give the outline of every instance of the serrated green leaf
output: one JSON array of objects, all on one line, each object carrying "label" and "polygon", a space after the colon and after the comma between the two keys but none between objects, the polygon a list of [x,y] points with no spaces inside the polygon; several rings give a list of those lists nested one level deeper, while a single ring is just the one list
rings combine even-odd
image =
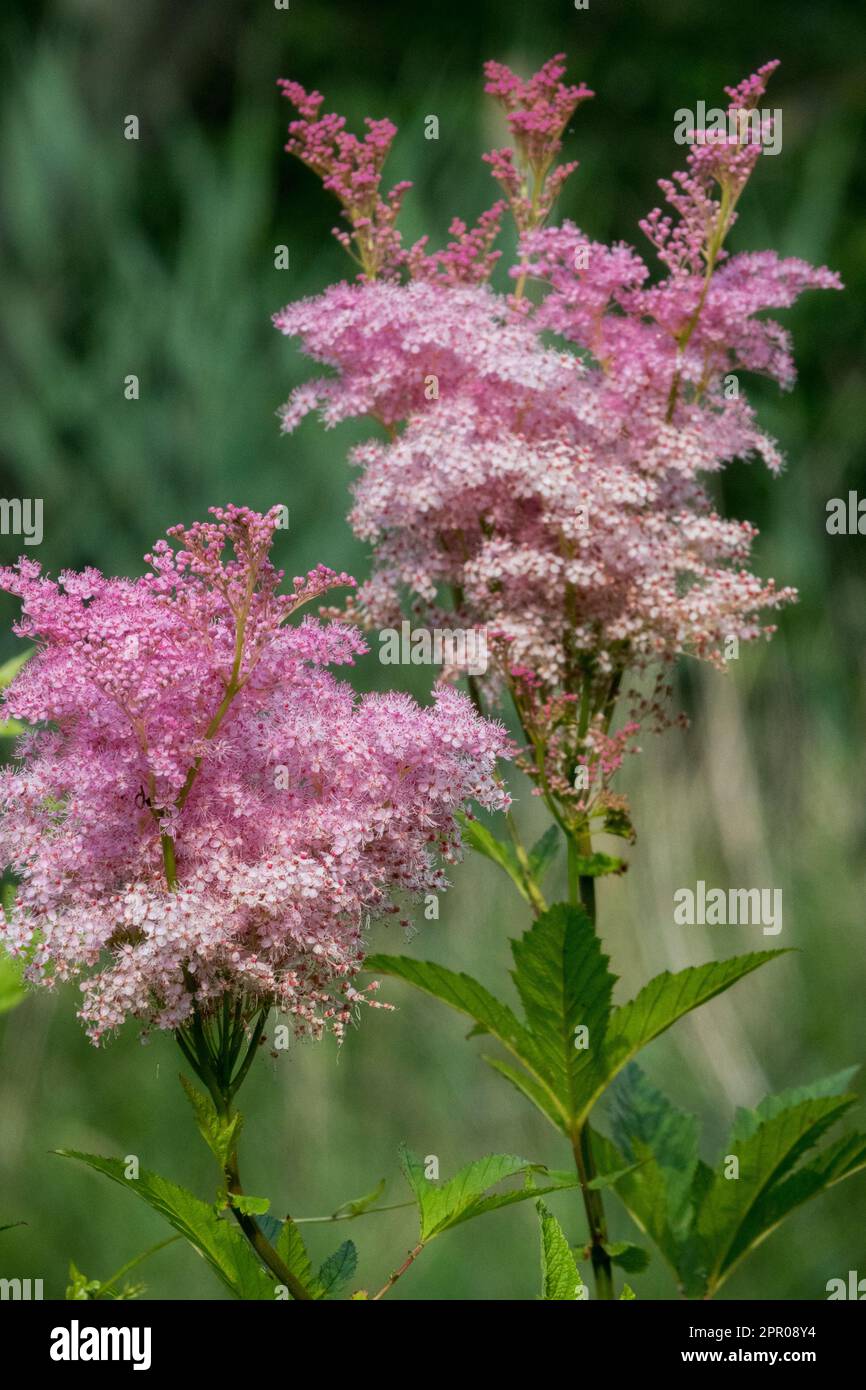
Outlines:
[{"label": "serrated green leaf", "polygon": [[[688,1225],[685,1230],[671,1231],[667,1209],[666,1172],[661,1173],[647,1142],[635,1139],[631,1150],[641,1154],[641,1161],[634,1167],[626,1169],[615,1185],[616,1192],[639,1229],[652,1239],[670,1267],[683,1292],[692,1297],[699,1297],[705,1293],[707,1272],[691,1239],[689,1229],[694,1213],[692,1207],[687,1208]],[[623,1164],[625,1156],[612,1141],[597,1131],[592,1131],[592,1147],[597,1162],[611,1169]],[[698,1161],[689,1195],[699,1202],[699,1194],[712,1180],[712,1172]]]},{"label": "serrated green leaf", "polygon": [[[574,1188],[580,1184],[574,1173],[551,1173],[545,1168],[513,1155],[491,1155],[466,1165],[450,1180],[438,1183],[426,1178],[422,1161],[405,1146],[401,1146],[401,1159],[403,1170],[418,1204],[420,1220],[420,1240],[425,1244],[452,1227],[489,1212],[549,1193]],[[537,1173],[542,1175],[542,1183],[537,1185],[533,1182],[521,1188],[495,1193],[490,1190],[506,1179],[522,1174],[530,1178]]]},{"label": "serrated green leaf", "polygon": [[542,1299],[546,1301],[573,1301],[581,1297],[583,1290],[583,1282],[571,1248],[556,1218],[542,1201],[538,1200],[535,1205],[539,1216],[541,1240]]},{"label": "serrated green leaf", "polygon": [[291,1273],[297,1277],[315,1299],[325,1298],[325,1291],[313,1273],[311,1262],[305,1243],[298,1227],[288,1216],[283,1223],[275,1245],[275,1249]]},{"label": "serrated green leaf", "polygon": [[[515,964],[513,978],[521,999],[542,1071],[542,1079],[547,1081],[572,1123],[580,1113],[586,1099],[599,1085],[598,1062],[603,1053],[615,977],[607,968],[608,959],[602,952],[600,941],[591,921],[583,909],[567,904],[557,904],[541,915],[520,939],[511,943]],[[577,1029],[582,1026],[587,1029],[589,1046],[585,1050],[576,1046]]]},{"label": "serrated green leaf", "polygon": [[731,1138],[738,1142],[751,1137],[762,1123],[791,1108],[803,1101],[830,1096],[838,1097],[850,1091],[851,1084],[860,1069],[856,1065],[810,1083],[806,1083],[765,1097],[754,1110],[737,1109]]},{"label": "serrated green leaf", "polygon": [[726,1178],[721,1159],[714,1171],[698,1158],[697,1121],[677,1109],[648,1082],[636,1065],[631,1064],[615,1084],[613,1126],[620,1147],[596,1132],[591,1139],[597,1160],[609,1168],[636,1155],[642,1160],[639,1169],[617,1181],[616,1190],[638,1226],[649,1235],[674,1270],[683,1292],[690,1297],[712,1297],[746,1254],[771,1233],[789,1212],[833,1184],[866,1168],[866,1136],[847,1135],[804,1163],[804,1156],[857,1098],[844,1092],[857,1068],[767,1098],[753,1111],[739,1111],[725,1153],[739,1159],[739,1176]]},{"label": "serrated green leaf", "polygon": [[489,1188],[508,1177],[525,1172],[531,1165],[524,1159],[511,1155],[492,1155],[468,1164],[449,1181],[438,1184],[424,1176],[424,1167],[420,1160],[404,1147],[401,1151],[404,1171],[418,1202],[421,1220],[420,1239],[425,1242],[458,1222]]},{"label": "serrated green leaf", "polygon": [[352,1240],[347,1240],[324,1261],[318,1272],[317,1282],[326,1297],[331,1297],[353,1278],[357,1267],[357,1250]]},{"label": "serrated green leaf", "polygon": [[514,850],[510,845],[496,838],[491,831],[479,822],[464,815],[459,815],[462,839],[473,849],[495,863],[507,873],[523,897],[528,900],[528,894],[525,884],[523,872]]},{"label": "serrated green leaf", "polygon": [[642,1247],[630,1242],[604,1243],[604,1249],[613,1263],[630,1273],[640,1273],[644,1271],[650,1262],[650,1253]]},{"label": "serrated green leaf", "polygon": [[270,1199],[246,1194],[240,1194],[228,1193],[228,1201],[230,1206],[245,1215],[255,1216],[264,1215],[270,1210]]},{"label": "serrated green leaf", "polygon": [[[616,977],[609,973],[595,928],[581,907],[558,903],[540,915],[531,929],[512,945],[516,969],[512,972],[526,1015],[526,1023],[470,976],[406,957],[374,955],[366,963],[371,972],[403,979],[475,1020],[469,1036],[488,1033],[502,1043],[527,1070],[528,1076],[496,1058],[485,1060],[538,1107],[562,1132],[572,1136],[584,1125],[597,1099],[631,1057],[684,1015],[785,951],[760,952],[657,976],[630,1003],[611,1009],[612,988]],[[588,1048],[577,1047],[576,1031],[582,1024],[588,1031]]]},{"label": "serrated green leaf", "polygon": [[552,1105],[558,1109],[556,1098],[541,1073],[542,1066],[536,1045],[530,1033],[507,1005],[496,998],[477,981],[464,973],[457,973],[432,962],[419,961],[403,956],[374,955],[367,958],[365,968],[373,973],[400,979],[439,999],[472,1019],[486,1032],[493,1036],[525,1065],[548,1092]]},{"label": "serrated green leaf", "polygon": [[856,1133],[845,1135],[799,1167],[780,1182],[773,1184],[756,1202],[740,1229],[736,1240],[729,1253],[728,1274],[746,1254],[771,1234],[786,1216],[809,1200],[848,1177],[866,1169],[866,1135]]},{"label": "serrated green leaf", "polygon": [[[193,1109],[198,1129],[220,1165],[221,1171],[225,1168],[230,1154],[237,1144],[243,1124],[243,1118],[238,1111],[228,1121],[219,1115],[211,1098],[197,1090],[181,1073],[179,1079]],[[239,1211],[246,1209],[238,1206]]]},{"label": "serrated green leaf", "polygon": [[664,972],[652,980],[629,1002],[613,1010],[608,1026],[601,1070],[605,1087],[636,1053],[688,1013],[715,997],[764,964],[787,953],[784,949],[758,952],[691,967],[676,973]]},{"label": "serrated green leaf", "polygon": [[[580,1186],[579,1178],[574,1172],[555,1174],[548,1172],[545,1177],[557,1179],[551,1182],[545,1181],[532,1184],[521,1189],[512,1189],[502,1193],[488,1194],[478,1199],[459,1219],[451,1224],[459,1224],[463,1221],[522,1202],[533,1196],[538,1197],[557,1193],[566,1190],[572,1190]],[[539,1165],[537,1171],[542,1172],[546,1171]]]},{"label": "serrated green leaf", "polygon": [[536,881],[540,883],[556,857],[560,846],[560,830],[558,825],[554,822],[537,841],[530,850],[528,855],[530,870]]},{"label": "serrated green leaf", "polygon": [[198,1252],[225,1286],[238,1298],[248,1300],[273,1300],[274,1283],[262,1268],[242,1234],[225,1220],[216,1216],[211,1207],[184,1189],[154,1173],[142,1169],[137,1179],[127,1179],[124,1174],[124,1160],[110,1159],[73,1150],[61,1149],[56,1151],[59,1155],[76,1159],[99,1171],[158,1211]]},{"label": "serrated green leaf", "polygon": [[[767,1098],[755,1112],[739,1111],[725,1154],[737,1157],[739,1169],[737,1178],[726,1178],[720,1163],[698,1211],[696,1233],[706,1253],[710,1287],[714,1290],[729,1276],[743,1255],[773,1229],[793,1205],[799,1205],[822,1171],[822,1154],[800,1171],[807,1173],[801,1186],[796,1168],[802,1158],[857,1099],[856,1095],[839,1093],[838,1086],[848,1082],[850,1071],[780,1095]],[[830,1172],[841,1159],[838,1144],[830,1149]],[[784,1208],[786,1198],[795,1198],[790,1207]]]},{"label": "serrated green leaf", "polygon": [[613,874],[624,874],[628,868],[628,863],[620,858],[599,852],[587,856],[575,855],[572,861],[576,873],[582,877],[598,877]]},{"label": "serrated green leaf", "polygon": [[631,1185],[624,1183],[616,1189],[641,1199],[641,1224],[675,1267],[681,1242],[692,1216],[692,1186],[699,1161],[699,1128],[697,1118],[676,1108],[665,1095],[651,1085],[637,1064],[631,1063],[618,1078],[613,1088],[612,1122],[614,1137],[624,1155],[634,1161],[643,1160],[639,1177]]}]

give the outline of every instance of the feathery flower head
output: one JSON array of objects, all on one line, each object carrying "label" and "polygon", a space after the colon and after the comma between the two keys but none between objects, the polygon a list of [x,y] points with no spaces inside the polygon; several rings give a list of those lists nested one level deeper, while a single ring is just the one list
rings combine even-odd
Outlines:
[{"label": "feathery flower head", "polygon": [[282,595],[269,553],[279,515],[231,506],[153,546],[150,573],[137,580],[108,579],[93,569],[51,581],[30,558],[0,573],[0,586],[23,599],[19,634],[37,642],[37,650],[5,694],[5,710],[37,726],[20,740],[17,763],[0,773],[0,857],[20,879],[15,906],[1,933],[7,947],[26,956],[29,979],[46,985],[83,976],[81,1016],[95,1042],[134,1016],[157,1028],[181,1028],[195,1007],[205,1015],[228,997],[243,1012],[271,1004],[293,1017],[298,1030],[318,1037],[327,1026],[341,1036],[361,995],[352,984],[363,960],[365,922],[400,911],[399,901],[446,887],[442,864],[460,853],[455,813],[474,799],[493,809],[508,804],[493,769],[507,748],[503,728],[479,718],[466,697],[445,688],[429,709],[402,695],[358,697],[325,668],[350,663],[367,648],[356,628],[311,619],[285,625],[301,606],[351,579],[320,566]]},{"label": "feathery flower head", "polygon": [[[387,430],[352,450],[358,473],[351,519],[357,534],[374,545],[374,571],[346,610],[368,625],[392,626],[403,611],[435,628],[487,629],[493,661],[477,683],[489,700],[510,692],[533,752],[525,768],[576,819],[605,804],[621,815],[609,787],[625,745],[609,727],[620,693],[632,698],[625,743],[643,722],[664,723],[670,665],[684,652],[724,667],[729,645],[773,634],[763,615],[794,599],[794,591],[760,579],[747,568],[756,528],[718,515],[711,478],[734,459],[762,459],[774,473],[783,466],[779,449],[761,428],[746,395],[743,373],[762,372],[787,389],[795,377],[789,334],[765,311],[789,307],[805,289],[842,287],[834,272],[768,251],[729,255],[725,244],[742,193],[763,149],[756,107],[777,64],[770,62],[728,92],[733,137],[691,146],[684,171],[661,183],[672,212],[652,211],[642,224],[664,268],[658,280],[632,245],[597,243],[572,221],[547,224],[555,196],[570,165],[557,165],[567,121],[589,90],[565,85],[559,54],[526,82],[498,62],[486,65],[487,89],[505,108],[516,147],[485,156],[500,182],[520,236],[510,295],[493,288],[492,232],[500,210],[485,214],[473,233],[455,222],[448,250],[427,257],[424,238],[408,256],[409,282],[343,284],[282,310],[274,322],[331,372],[296,389],[282,414],[287,432],[315,408],[327,425],[365,415]],[[653,694],[631,692],[625,682],[653,667],[657,678]]]},{"label": "feathery flower head", "polygon": [[383,198],[380,189],[383,168],[397,129],[389,120],[366,119],[367,132],[362,140],[347,130],[345,118],[334,113],[319,114],[324,98],[319,92],[308,93],[298,82],[279,79],[282,94],[298,109],[298,118],[289,124],[286,151],[296,156],[322,179],[324,187],[338,198],[351,230],[335,229],[334,235],[349,252],[354,241],[362,274],[370,278],[395,276],[405,258],[399,233],[395,226],[403,196],[411,185],[407,180],[397,184]]},{"label": "feathery flower head", "polygon": [[564,53],[549,59],[529,80],[523,81],[504,64],[494,61],[485,63],[485,91],[496,98],[503,108],[517,149],[507,147],[491,151],[481,156],[502,188],[518,229],[524,233],[544,224],[565,181],[579,167],[575,161],[554,167],[562,146],[562,136],[577,106],[595,94],[582,83],[578,86],[563,84],[560,79],[565,75]]}]

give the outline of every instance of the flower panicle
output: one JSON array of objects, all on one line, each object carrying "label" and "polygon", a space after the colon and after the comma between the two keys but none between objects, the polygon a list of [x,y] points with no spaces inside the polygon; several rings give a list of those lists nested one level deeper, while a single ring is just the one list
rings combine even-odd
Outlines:
[{"label": "flower panicle", "polygon": [[23,600],[19,632],[37,641],[37,651],[5,692],[5,710],[35,726],[19,744],[17,761],[0,773],[0,856],[20,880],[16,901],[0,935],[8,949],[26,958],[28,978],[46,986],[78,977],[82,992],[81,1018],[96,1043],[134,1016],[147,1028],[182,1029],[196,1012],[206,1018],[229,997],[247,1016],[273,1006],[292,1018],[298,1031],[317,1038],[328,1028],[340,1038],[368,993],[354,983],[363,962],[366,924],[404,913],[413,900],[447,887],[443,865],[460,856],[457,814],[474,800],[494,810],[508,804],[494,769],[509,746],[502,726],[479,718],[467,698],[448,688],[426,709],[405,695],[357,695],[328,669],[367,651],[359,631],[346,623],[285,622],[302,605],[353,579],[321,564],[280,593],[282,574],[269,559],[280,516],[228,505],[189,527],[176,526],[149,553],[150,572],[137,580],[107,579],[94,570],[50,580],[28,559],[0,573],[0,586]]}]

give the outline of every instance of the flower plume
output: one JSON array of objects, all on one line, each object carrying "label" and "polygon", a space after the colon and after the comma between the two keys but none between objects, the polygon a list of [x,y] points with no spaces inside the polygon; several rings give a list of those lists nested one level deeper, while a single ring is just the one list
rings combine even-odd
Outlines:
[{"label": "flower plume", "polygon": [[2,939],[28,959],[28,977],[42,985],[82,976],[82,1017],[94,1042],[133,1016],[157,1028],[176,1028],[228,997],[249,1011],[271,1003],[291,1016],[299,1031],[319,1036],[327,1026],[341,1036],[360,996],[352,982],[362,963],[366,921],[399,912],[401,901],[446,887],[442,864],[460,853],[455,813],[475,799],[489,808],[507,804],[493,767],[507,747],[503,729],[478,717],[465,696],[446,688],[429,709],[400,694],[358,697],[326,668],[351,663],[367,649],[357,629],[341,623],[287,622],[302,605],[352,580],[321,565],[284,592],[269,555],[279,515],[230,506],[154,545],[148,574],[136,580],[106,578],[94,570],[49,580],[29,558],[0,573],[0,585],[23,600],[18,633],[38,648],[6,693],[6,710],[36,727],[22,739],[16,764],[0,773],[0,854],[21,881]]}]

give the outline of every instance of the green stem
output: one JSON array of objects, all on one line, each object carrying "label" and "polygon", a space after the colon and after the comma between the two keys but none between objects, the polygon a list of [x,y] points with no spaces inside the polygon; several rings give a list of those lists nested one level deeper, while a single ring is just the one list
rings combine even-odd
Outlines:
[{"label": "green stem", "polygon": [[[302,1282],[288,1267],[260,1229],[255,1219],[232,1206],[232,1212],[241,1230],[262,1262],[274,1276],[277,1282],[286,1286],[294,1299],[298,1301],[313,1301],[313,1296]],[[240,1197],[244,1195],[238,1168],[236,1148],[229,1156],[224,1169],[227,1191],[233,1196]]]},{"label": "green stem", "polygon": [[[680,362],[699,320],[706,300],[714,272],[730,223],[730,219],[737,201],[728,187],[723,187],[716,223],[705,253],[705,275],[697,304],[691,316],[678,336]],[[682,378],[682,365],[676,368],[670,388],[665,419],[667,423],[671,423],[675,411]]]},{"label": "green stem", "polygon": [[535,916],[539,916],[547,910],[547,904],[532,870],[528,855],[511,812],[507,811],[505,815],[506,823],[513,845],[527,895]]},{"label": "green stem", "polygon": [[[527,897],[536,917],[547,911],[547,904],[531,868],[529,858],[513,815],[510,811],[505,811],[506,824],[515,852]],[[473,675],[467,674],[467,683],[473,704],[480,717],[485,718],[485,710],[478,681]],[[455,590],[455,607],[459,609],[462,604],[462,595],[459,590]]]},{"label": "green stem", "polygon": [[575,1164],[581,1184],[581,1188],[590,1236],[590,1250],[597,1297],[601,1300],[610,1300],[614,1298],[612,1267],[610,1257],[604,1247],[607,1242],[607,1230],[603,1199],[599,1191],[588,1186],[596,1174],[589,1127],[587,1122],[572,1135],[572,1146]]},{"label": "green stem", "polygon": [[178,1234],[168,1238],[149,1248],[129,1261],[107,1280],[101,1283],[99,1293],[100,1297],[135,1267],[160,1250],[183,1238]]},{"label": "green stem", "polygon": [[[176,1038],[184,1056],[210,1094],[220,1118],[226,1123],[233,1118],[233,1098],[245,1078],[257,1050],[267,1015],[267,1009],[259,1012],[244,1059],[239,1070],[233,1075],[234,1058],[238,1050],[234,1037],[226,1038],[224,1030],[216,1054],[207,1034],[205,1023],[198,1008],[194,1006],[192,1027],[186,1032],[177,1029]],[[314,1296],[288,1266],[264,1234],[255,1219],[231,1204],[232,1213],[244,1235],[261,1261],[279,1283],[285,1286],[296,1301],[313,1301]],[[223,1170],[226,1190],[230,1197],[244,1197],[240,1176],[236,1144],[227,1157]]]},{"label": "green stem", "polygon": [[409,1268],[422,1251],[424,1247],[423,1242],[419,1242],[408,1254],[406,1259],[400,1267],[390,1275],[383,1287],[374,1295],[371,1301],[379,1301],[387,1294],[397,1281]]},{"label": "green stem", "polygon": [[354,1220],[367,1215],[412,1208],[417,1210],[417,1201],[411,1201],[368,1208],[361,1212],[351,1212],[326,1216],[317,1216],[305,1218],[293,1217],[294,1225],[307,1224],[332,1223],[337,1221]]},{"label": "green stem", "polygon": [[177,884],[176,859],[174,841],[171,836],[162,833],[160,838],[167,886],[171,892],[175,891]]},{"label": "green stem", "polygon": [[582,906],[594,927],[596,922],[596,905],[595,878],[591,875],[581,875],[579,871],[579,859],[592,856],[592,844],[591,835],[588,829],[571,833],[568,838],[568,878],[569,900],[575,906]]},{"label": "green stem", "polygon": [[[614,1299],[611,1259],[604,1248],[607,1242],[607,1225],[602,1193],[588,1186],[596,1175],[589,1126],[587,1121],[572,1133],[572,1148],[590,1235],[590,1250],[597,1297],[604,1300]],[[580,856],[590,855],[592,851],[591,835],[587,829],[568,839],[568,866],[569,900],[574,906],[581,904],[595,927],[596,918],[595,883],[594,877],[579,874],[578,860]]]},{"label": "green stem", "polygon": [[257,1052],[264,1028],[268,1010],[262,1010],[255,1025],[245,1058],[236,1074],[229,1084],[228,1089],[228,1094],[233,1097],[243,1082],[248,1072]]}]

